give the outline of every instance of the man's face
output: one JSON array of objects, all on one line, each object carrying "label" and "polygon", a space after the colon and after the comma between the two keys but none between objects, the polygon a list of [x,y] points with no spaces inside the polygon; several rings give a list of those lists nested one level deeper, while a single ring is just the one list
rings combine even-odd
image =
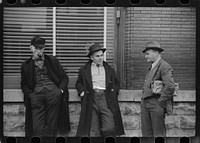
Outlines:
[{"label": "man's face", "polygon": [[103,63],[104,56],[102,50],[98,51],[94,53],[93,54],[92,56],[91,54],[91,58],[96,65],[99,65]]},{"label": "man's face", "polygon": [[43,57],[44,50],[45,48],[40,49],[36,48],[35,49],[35,45],[34,47],[32,44],[30,48],[33,54],[33,58],[36,59],[41,59],[42,55]]},{"label": "man's face", "polygon": [[147,50],[145,53],[145,57],[147,60],[147,62],[155,62],[157,58],[158,54],[158,51],[153,50],[149,49],[151,50]]}]

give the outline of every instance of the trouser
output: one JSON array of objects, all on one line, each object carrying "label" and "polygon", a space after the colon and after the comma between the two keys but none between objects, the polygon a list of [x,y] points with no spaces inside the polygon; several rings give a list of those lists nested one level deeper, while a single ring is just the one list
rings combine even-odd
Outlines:
[{"label": "trouser", "polygon": [[165,111],[163,107],[161,107],[158,101],[158,98],[154,97],[156,98],[146,99],[142,99],[141,104],[141,122],[142,136],[145,137],[165,137],[166,135],[165,118]]},{"label": "trouser", "polygon": [[100,92],[95,92],[94,95],[93,105],[92,116],[91,124],[90,135],[92,137],[97,137],[104,136],[102,137],[111,136],[115,136],[115,124],[114,120],[113,115],[110,109],[108,108],[106,99],[104,90]]},{"label": "trouser", "polygon": [[57,125],[58,119],[58,115],[59,107],[62,96],[62,94],[59,88],[57,87],[56,87],[51,90],[50,91],[45,88],[44,88],[39,92],[35,91],[29,95],[30,98],[32,110],[33,132],[33,136],[56,136]]}]

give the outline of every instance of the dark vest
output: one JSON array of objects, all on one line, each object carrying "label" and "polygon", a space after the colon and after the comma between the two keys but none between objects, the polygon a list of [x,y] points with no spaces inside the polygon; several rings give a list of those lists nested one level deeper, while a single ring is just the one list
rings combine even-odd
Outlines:
[{"label": "dark vest", "polygon": [[44,88],[49,89],[47,90],[52,90],[55,86],[56,88],[56,86],[53,81],[49,78],[47,69],[45,65],[46,64],[44,64],[42,69],[38,68],[40,67],[35,66],[35,73],[36,79],[36,83],[34,91],[40,92],[38,91],[40,91]]}]

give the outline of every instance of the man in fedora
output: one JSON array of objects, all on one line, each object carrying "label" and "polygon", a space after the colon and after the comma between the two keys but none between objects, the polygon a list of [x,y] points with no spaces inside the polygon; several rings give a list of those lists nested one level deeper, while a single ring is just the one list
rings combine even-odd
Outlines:
[{"label": "man in fedora", "polygon": [[25,129],[25,133],[27,137],[38,136],[42,136],[55,137],[58,135],[66,135],[70,128],[69,117],[68,100],[69,96],[68,89],[68,77],[55,56],[49,56],[44,54],[45,44],[45,39],[38,36],[34,36],[31,40],[30,49],[33,55],[29,59],[22,63],[21,70],[21,88],[24,94],[24,100],[26,108]]},{"label": "man in fedora", "polygon": [[[154,41],[147,42],[146,47],[142,52],[145,53],[145,57],[147,61],[147,62],[151,63],[151,67],[148,72],[145,79],[142,95],[141,104],[141,117],[142,135],[145,137],[165,137],[166,135],[165,120],[165,113],[171,114],[172,113],[173,95],[175,88],[175,84],[173,78],[173,70],[171,66],[165,61],[161,58],[161,54],[159,54],[165,50],[161,48],[159,43],[155,41]],[[159,90],[159,86],[160,88],[162,90]]]},{"label": "man in fedora", "polygon": [[99,137],[116,136],[124,134],[124,130],[120,111],[118,103],[118,96],[120,85],[116,77],[114,69],[109,66],[105,61],[103,61],[104,56],[105,48],[101,48],[100,44],[94,44],[89,47],[89,53],[87,56],[91,59],[80,69],[78,78],[76,84],[76,88],[80,97],[82,102],[81,105],[81,111],[79,123],[77,132],[77,136],[84,137],[84,136],[89,137]]}]

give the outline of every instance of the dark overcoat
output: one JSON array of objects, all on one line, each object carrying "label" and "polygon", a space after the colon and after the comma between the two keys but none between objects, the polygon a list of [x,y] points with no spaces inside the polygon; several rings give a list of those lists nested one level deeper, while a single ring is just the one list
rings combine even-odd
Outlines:
[{"label": "dark overcoat", "polygon": [[[84,91],[85,95],[81,98],[82,103],[81,104],[81,111],[79,123],[76,136],[90,136],[90,132],[92,113],[92,104],[94,93],[92,82],[91,69],[91,65],[92,61],[90,60],[84,67],[80,69],[78,78],[76,84],[77,91],[79,96],[82,91]],[[105,69],[106,79],[106,99],[108,106],[112,113],[113,114],[116,127],[116,135],[120,135],[124,134],[124,129],[122,121],[121,114],[118,102],[118,95],[120,87],[120,85],[117,79],[113,68],[111,68],[106,62],[102,62]]]},{"label": "dark overcoat", "polygon": [[[69,79],[59,62],[55,56],[51,56],[45,55],[45,64],[47,68],[49,77],[58,87],[64,91],[63,94],[63,99],[61,105],[60,103],[60,108],[58,116],[58,134],[65,135],[69,130],[70,132],[69,113],[68,102],[69,96],[68,87],[68,83]],[[26,107],[25,124],[25,136],[27,137],[31,137],[32,135],[32,122],[31,105],[29,95],[34,89],[36,82],[35,71],[34,67],[34,62],[31,56],[31,58],[22,63],[21,68],[21,87],[22,91],[24,94],[24,102]]]}]

